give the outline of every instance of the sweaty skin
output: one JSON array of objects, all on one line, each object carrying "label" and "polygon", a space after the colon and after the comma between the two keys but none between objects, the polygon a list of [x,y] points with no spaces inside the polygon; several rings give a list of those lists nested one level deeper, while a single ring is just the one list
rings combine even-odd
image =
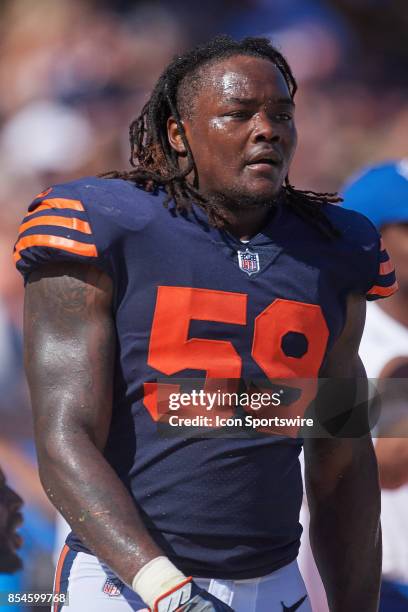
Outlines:
[{"label": "sweaty skin", "polygon": [[[206,94],[195,96],[191,111],[182,119],[187,138],[193,153],[199,176],[199,189],[207,198],[219,200],[229,212],[229,230],[243,239],[255,234],[262,225],[270,211],[270,205],[278,194],[286,176],[296,147],[297,135],[294,120],[294,105],[284,78],[279,70],[269,60],[245,56],[235,56],[220,61],[202,69],[201,80],[202,90]],[[168,118],[168,135],[170,143],[180,156],[180,167],[186,166],[185,148],[174,119]],[[248,163],[255,157],[264,153],[274,155],[274,163],[253,165]]]},{"label": "sweaty skin", "polygon": [[34,413],[34,423],[41,481],[49,498],[84,542],[99,558],[107,563],[127,584],[131,583],[136,572],[150,560],[162,554],[150,538],[127,490],[102,455],[111,420],[113,367],[116,338],[111,311],[112,287],[110,278],[94,268],[78,264],[49,265],[32,274],[26,289],[24,329],[25,333],[25,362]]},{"label": "sweaty skin", "polygon": [[[137,571],[149,561],[162,553],[150,538],[129,494],[102,455],[112,413],[112,386],[115,333],[111,311],[112,287],[109,278],[89,266],[59,264],[42,268],[30,276],[26,291],[25,316],[25,344],[26,366],[32,398],[41,478],[48,495],[86,545],[128,585]],[[223,203],[228,214],[228,229],[239,237],[251,236],[261,228],[288,172],[296,144],[293,104],[281,72],[270,62],[256,57],[234,56],[211,65],[205,72],[205,82],[195,100],[192,116],[183,119],[199,176],[199,188],[206,195]],[[312,542],[333,612],[368,611],[377,611],[380,557],[379,532],[379,496],[376,465],[369,436],[359,439],[311,440],[306,453],[309,500],[312,511]],[[345,330],[327,360],[327,368],[322,376],[358,376],[360,372],[357,350],[364,322],[363,297],[350,300]],[[181,166],[186,163],[186,151],[174,119],[168,119],[169,142],[179,155]],[[269,156],[274,163],[249,164],[258,154]]]},{"label": "sweaty skin", "polygon": [[[85,543],[128,584],[138,570],[150,560],[162,554],[149,536],[127,491],[101,454],[107,435],[111,413],[112,367],[115,343],[114,327],[110,309],[112,288],[110,279],[92,267],[71,264],[46,267],[31,275],[27,288],[25,313],[26,365],[32,397],[41,480],[50,499]],[[333,612],[347,612],[359,601],[365,612],[376,611],[381,560],[379,516],[379,490],[376,463],[370,436],[357,439],[317,439],[305,440],[306,479],[311,516],[311,543]],[[328,358],[322,377],[355,377],[363,375],[357,351],[364,322],[364,298],[351,297],[349,301],[347,321],[343,332]]]}]

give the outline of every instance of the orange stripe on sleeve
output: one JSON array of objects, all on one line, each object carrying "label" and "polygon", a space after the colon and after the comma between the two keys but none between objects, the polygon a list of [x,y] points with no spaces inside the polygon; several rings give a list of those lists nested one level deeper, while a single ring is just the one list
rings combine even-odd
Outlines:
[{"label": "orange stripe on sleeve", "polygon": [[82,201],[77,200],[61,198],[51,198],[49,199],[43,200],[41,204],[36,207],[33,211],[29,212],[26,216],[29,216],[33,214],[42,210],[49,210],[50,208],[61,209],[67,209],[79,211],[83,212],[85,210],[81,202]]},{"label": "orange stripe on sleeve", "polygon": [[391,295],[397,291],[398,289],[398,283],[396,280],[391,286],[385,287],[378,286],[374,286],[368,291],[367,295],[377,295],[383,297],[387,297]]},{"label": "orange stripe on sleeve", "polygon": [[[56,571],[54,583],[53,594],[60,594],[61,578],[62,570],[65,559],[70,550],[68,546],[64,545],[59,558]],[[53,608],[53,612],[57,612],[58,610],[59,602],[55,602]]]},{"label": "orange stripe on sleeve", "polygon": [[49,194],[52,190],[54,188],[50,187],[48,188],[36,195],[34,199],[38,199],[43,198]]},{"label": "orange stripe on sleeve", "polygon": [[34,218],[24,223],[20,226],[20,233],[21,233],[30,228],[35,226],[48,225],[68,228],[70,229],[79,231],[88,234],[92,233],[89,223],[76,218],[68,218],[56,216],[48,215]]},{"label": "orange stripe on sleeve", "polygon": [[62,237],[47,235],[32,235],[30,236],[25,236],[18,241],[15,248],[14,260],[17,264],[21,257],[20,252],[24,249],[35,246],[39,246],[57,248],[63,250],[82,256],[89,257],[95,257],[98,255],[96,247],[94,244],[89,244],[80,242]]},{"label": "orange stripe on sleeve", "polygon": [[394,271],[394,267],[390,259],[388,261],[381,263],[379,269],[380,275],[385,275],[389,273]]}]

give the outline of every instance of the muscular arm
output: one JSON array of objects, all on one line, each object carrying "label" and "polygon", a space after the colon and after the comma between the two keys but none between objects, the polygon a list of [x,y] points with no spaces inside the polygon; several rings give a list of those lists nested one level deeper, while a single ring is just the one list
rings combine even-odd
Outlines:
[{"label": "muscular arm", "polygon": [[[331,612],[348,612],[352,610],[377,611],[381,566],[380,497],[377,466],[370,434],[358,436],[332,437],[305,440],[305,475],[310,514],[310,540],[315,559],[324,584]],[[333,379],[333,401],[338,403],[339,388],[334,379],[365,378],[365,372],[357,353],[365,320],[365,304],[360,296],[351,296],[348,301],[347,320],[341,336],[332,350],[321,377]],[[346,388],[344,395],[347,401],[352,399]],[[347,387],[347,381],[343,381],[341,387]],[[345,412],[353,406],[344,406]],[[330,385],[326,400],[330,398]],[[365,411],[365,406],[356,409]]]},{"label": "muscular arm", "polygon": [[51,501],[86,545],[129,585],[139,568],[162,553],[150,538],[128,492],[102,455],[109,429],[112,407],[112,387],[115,344],[115,331],[111,313],[112,288],[110,279],[92,266],[70,265],[45,267],[31,275],[26,289],[25,312],[25,363],[32,401],[36,441],[41,481]]}]

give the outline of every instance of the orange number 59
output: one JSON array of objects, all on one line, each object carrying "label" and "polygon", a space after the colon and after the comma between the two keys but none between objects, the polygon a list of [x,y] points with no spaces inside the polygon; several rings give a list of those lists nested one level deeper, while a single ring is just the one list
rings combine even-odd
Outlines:
[{"label": "orange number 59", "polygon": [[[185,287],[159,286],[158,290],[149,346],[148,365],[169,376],[186,369],[205,371],[207,379],[237,379],[241,376],[242,359],[231,342],[223,340],[214,340],[188,337],[190,323],[193,319],[240,325],[247,325],[247,294]],[[325,353],[329,333],[320,306],[284,299],[276,299],[256,317],[252,347],[252,357],[269,379],[286,378],[316,378]],[[304,334],[307,344],[307,351],[300,357],[287,356],[282,349],[282,339],[289,331]],[[145,403],[153,417],[157,419],[157,409],[154,405],[153,396],[156,387],[156,383],[145,383]]]}]

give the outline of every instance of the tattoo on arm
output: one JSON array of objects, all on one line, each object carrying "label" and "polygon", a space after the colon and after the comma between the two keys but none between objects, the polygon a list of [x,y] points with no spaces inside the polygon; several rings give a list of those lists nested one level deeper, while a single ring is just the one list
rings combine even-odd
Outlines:
[{"label": "tattoo on arm", "polygon": [[111,311],[112,287],[109,277],[92,267],[76,265],[62,266],[44,268],[32,275],[26,291],[25,314],[25,360],[33,407],[37,447],[42,482],[51,501],[65,517],[84,544],[111,567],[127,584],[144,564],[163,553],[151,538],[128,491],[102,454],[109,430],[112,408],[112,395],[116,333]]},{"label": "tattoo on arm", "polygon": [[[67,409],[71,412],[73,403],[81,406],[80,420],[96,427],[97,439],[101,438],[102,429],[107,427],[106,418],[100,422],[101,414],[110,419],[115,333],[111,310],[112,289],[110,279],[98,270],[90,266],[69,265],[62,268],[51,266],[32,275],[27,287],[25,306],[25,359],[27,374],[34,403],[37,397],[40,403],[45,394],[55,395],[59,405],[60,419],[64,419]],[[43,418],[42,410],[38,408],[36,416],[44,433],[48,419]]]}]

